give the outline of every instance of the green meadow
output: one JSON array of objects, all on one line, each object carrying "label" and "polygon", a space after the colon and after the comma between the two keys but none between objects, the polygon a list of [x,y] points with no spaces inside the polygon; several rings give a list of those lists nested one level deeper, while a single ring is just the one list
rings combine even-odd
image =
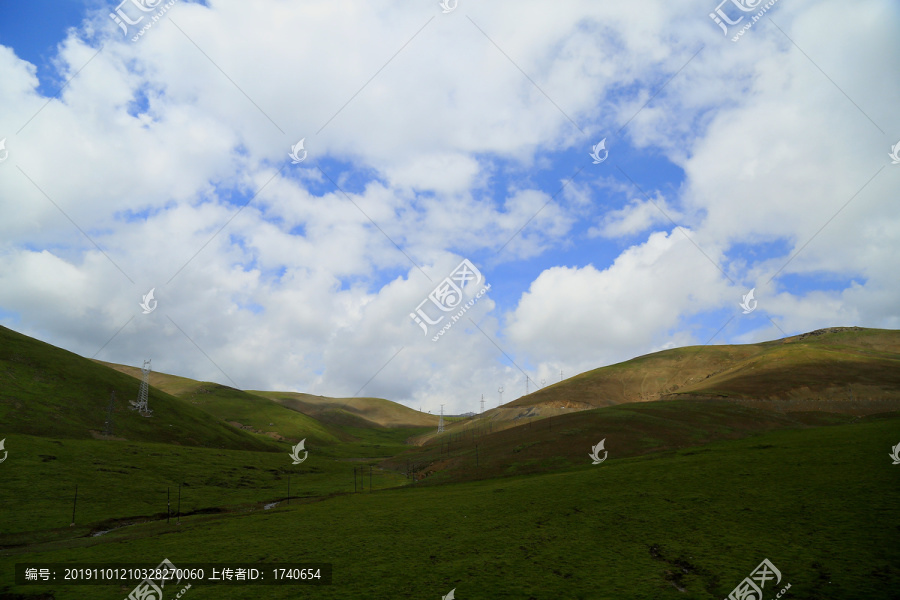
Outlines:
[{"label": "green meadow", "polygon": [[[141,445],[147,456],[125,454],[115,468],[143,465],[132,474],[102,474],[123,487],[121,503],[110,495],[104,510],[151,511],[154,505],[131,495],[174,483],[170,474],[192,460],[197,484],[190,487],[190,508],[225,507],[225,512],[183,515],[179,524],[156,513],[156,519],[120,528],[98,537],[85,536],[87,521],[105,516],[98,491],[89,492],[96,507],[85,511],[75,528],[48,526],[71,519],[63,499],[52,499],[68,486],[52,482],[48,464],[63,464],[55,473],[87,474],[96,469],[85,458],[108,442],[90,441],[52,462],[24,457],[2,467],[17,486],[13,495],[4,487],[4,525],[13,524],[20,533],[3,535],[0,580],[9,583],[16,562],[174,562],[328,562],[334,566],[332,586],[192,586],[191,598],[440,598],[455,587],[456,598],[723,598],[766,557],[781,571],[790,598],[893,598],[900,583],[899,511],[900,471],[887,456],[900,430],[900,414],[891,414],[843,425],[772,431],[739,439],[625,458],[612,455],[604,462],[558,472],[416,487],[398,476],[395,487],[352,494],[339,489],[338,473],[314,468],[327,461],[311,459],[294,469],[298,488],[317,496],[267,510],[251,505],[254,492],[267,484],[265,453],[192,449],[179,456],[158,445]],[[10,586],[9,592],[31,597],[114,599],[126,596],[121,586],[77,586]],[[42,470],[48,479],[34,478],[32,488],[21,488],[17,474]],[[67,448],[47,439],[39,450]],[[41,531],[23,532],[32,518]]]},{"label": "green meadow", "polygon": [[[435,433],[436,418],[381,399],[339,399],[295,393],[249,392],[154,372],[150,394],[153,417],[141,417],[126,404],[139,389],[133,367],[109,367],[0,328],[0,436],[8,453],[0,468],[0,600],[122,600],[138,581],[104,585],[14,584],[14,565],[44,563],[220,563],[330,563],[334,569],[331,586],[270,586],[193,584],[183,599],[444,598],[452,589],[457,599],[723,599],[766,558],[781,572],[781,582],[766,585],[763,598],[770,600],[787,586],[783,599],[888,599],[900,597],[900,469],[888,455],[900,441],[900,411],[864,415],[820,410],[766,410],[727,398],[677,398],[568,411],[500,408],[472,418],[446,418],[446,432]],[[102,435],[110,391],[115,391],[113,436]],[[595,466],[587,454],[603,439],[608,456]],[[301,439],[308,455],[296,466],[288,454]],[[871,350],[882,374],[888,372],[883,349]],[[565,401],[565,385],[554,390],[553,407]],[[164,599],[174,598],[183,588],[167,586]],[[890,376],[879,375],[884,398]]]}]

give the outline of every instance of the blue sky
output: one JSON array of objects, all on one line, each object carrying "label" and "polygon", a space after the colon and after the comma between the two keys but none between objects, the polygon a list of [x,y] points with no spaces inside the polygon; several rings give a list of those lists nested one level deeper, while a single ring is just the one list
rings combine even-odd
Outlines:
[{"label": "blue sky", "polygon": [[[157,369],[251,389],[290,389],[326,395],[376,395],[417,406],[472,410],[474,400],[504,384],[507,401],[539,383],[672,346],[769,340],[825,326],[899,327],[896,247],[899,215],[890,200],[899,180],[887,153],[900,135],[893,113],[900,90],[882,74],[896,72],[898,8],[886,0],[866,0],[848,17],[836,1],[779,4],[769,15],[732,43],[709,18],[708,1],[621,8],[580,1],[552,10],[538,2],[466,3],[443,15],[436,2],[360,5],[349,13],[336,4],[177,2],[137,37],[161,3],[144,11],[127,2],[120,8],[134,24],[126,36],[109,17],[115,5],[70,1],[0,3],[1,132],[10,155],[0,166],[0,323],[85,355],[134,365],[151,355]],[[424,335],[409,315],[464,258],[478,267],[491,289],[438,343]],[[287,153],[302,137],[308,157],[293,165]],[[605,137],[608,159],[593,165],[591,147]],[[159,307],[145,314],[137,302],[152,288]],[[739,303],[755,287],[753,310],[745,313]],[[61,95],[59,85],[77,72]]]}]

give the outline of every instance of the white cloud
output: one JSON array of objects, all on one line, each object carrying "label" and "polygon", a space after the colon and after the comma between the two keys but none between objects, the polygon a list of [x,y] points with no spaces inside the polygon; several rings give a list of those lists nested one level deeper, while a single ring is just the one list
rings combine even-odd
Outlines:
[{"label": "white cloud", "polygon": [[[761,305],[783,329],[806,329],[827,324],[898,326],[900,211],[894,201],[900,169],[885,168],[835,217],[835,213],[887,162],[887,149],[900,138],[893,116],[900,99],[900,82],[885,75],[899,68],[898,15],[888,0],[807,2],[779,3],[771,18],[804,50],[800,52],[768,21],[759,23],[735,45],[708,18],[711,2],[615,4],[584,1],[552,6],[535,1],[463,5],[443,16],[436,3],[281,2],[221,1],[208,7],[181,1],[136,44],[123,39],[103,9],[89,23],[103,41],[103,51],[73,34],[59,47],[60,82],[77,73],[57,99],[39,96],[34,67],[0,46],[0,137],[6,136],[10,157],[0,168],[0,307],[21,317],[21,329],[90,357],[127,323],[98,357],[136,363],[152,352],[155,368],[230,383],[213,362],[242,388],[296,388],[322,394],[376,394],[450,412],[475,409],[481,394],[507,382],[506,401],[524,392],[523,375],[502,354],[506,352],[538,382],[676,344],[695,342],[693,321],[722,308],[733,310],[746,284],[759,286]],[[423,337],[408,314],[434,286],[419,269],[438,279],[464,257],[492,255],[510,240],[504,251],[480,266],[498,270],[498,283],[472,312],[473,320],[435,344]],[[584,172],[557,198],[551,197],[577,167],[545,171],[565,151],[585,162],[590,145],[602,137],[660,160],[662,155],[685,170],[681,189],[645,189],[728,274],[733,284],[612,167],[634,173],[628,157],[611,156],[604,181]],[[604,237],[641,239],[604,263],[577,252],[578,246]],[[783,243],[785,255],[744,256],[740,244]],[[841,280],[846,284],[786,290],[785,277]],[[309,159],[300,165],[285,164],[290,146],[305,136]],[[599,192],[628,197],[629,204],[604,214]],[[155,286],[160,308],[142,316],[136,303]],[[764,283],[805,243],[810,242],[770,286]],[[529,259],[567,262],[533,271]],[[365,181],[339,174],[346,163]],[[558,260],[549,250],[576,249]],[[104,250],[110,261],[59,210]],[[135,113],[145,96],[148,110]]]}]

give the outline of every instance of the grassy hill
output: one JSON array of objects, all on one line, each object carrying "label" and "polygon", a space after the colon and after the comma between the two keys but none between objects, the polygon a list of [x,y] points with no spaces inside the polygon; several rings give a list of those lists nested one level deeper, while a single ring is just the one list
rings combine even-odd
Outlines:
[{"label": "grassy hill", "polygon": [[[435,418],[382,399],[337,399],[279,392],[250,392],[159,373],[151,379],[151,419],[126,409],[138,389],[137,368],[111,368],[0,328],[0,418],[9,456],[0,466],[0,600],[122,599],[135,584],[68,587],[57,582],[32,586],[12,586],[14,564],[25,562],[199,562],[327,562],[334,565],[333,586],[193,586],[186,599],[439,598],[455,588],[460,600],[497,597],[590,599],[621,598],[724,598],[764,557],[773,561],[791,587],[785,599],[896,599],[900,576],[900,514],[893,506],[900,489],[899,469],[887,455],[900,440],[900,411],[852,417],[845,408],[859,397],[872,396],[867,412],[896,392],[896,332],[829,330],[757,345],[679,349],[642,357],[565,381],[541,404],[512,404],[472,418],[448,419],[446,433],[434,435]],[[799,410],[796,395],[814,378],[810,391],[854,390],[855,399],[825,396],[810,410]],[[104,419],[109,388],[117,390],[116,439],[95,439]],[[598,389],[614,393],[617,381],[623,399],[643,384],[642,400],[596,407]],[[306,436],[308,459],[294,466],[287,453],[289,440]],[[593,466],[587,453],[603,439],[608,459]],[[677,388],[664,380],[687,376],[687,383]],[[646,400],[654,384],[661,400]],[[181,492],[181,518],[174,517]],[[828,413],[828,401],[842,410]],[[779,591],[766,587],[766,599]]]},{"label": "grassy hill", "polygon": [[486,422],[476,419],[446,428],[443,434],[427,433],[412,440],[420,446],[386,460],[381,464],[394,469],[404,469],[407,461],[419,480],[425,484],[557,471],[582,465],[590,449],[603,439],[611,457],[623,458],[688,448],[715,441],[740,439],[765,432],[784,429],[801,429],[853,422],[853,416],[818,411],[782,413],[716,400],[702,401],[680,400],[624,404],[544,418],[519,419],[511,428],[507,423]]},{"label": "grassy hill", "polygon": [[113,418],[115,438],[182,445],[251,450],[275,451],[282,449],[263,436],[257,436],[212,419],[203,411],[155,388],[150,388],[150,406],[154,416],[147,418],[130,409],[129,401],[138,397],[139,380],[77,355],[0,326],[0,421],[3,425],[3,434],[16,433],[57,438],[91,439],[102,435],[111,392],[115,392]]},{"label": "grassy hill", "polygon": [[[335,398],[295,392],[257,391],[243,391],[213,383],[203,382],[163,373],[152,372],[150,376],[151,385],[177,397],[187,399],[227,421],[239,421],[260,430],[290,438],[311,436],[322,441],[340,439],[344,434],[341,427],[437,427],[438,416],[417,411],[400,404],[380,398]],[[140,379],[141,368],[111,363],[101,363],[111,368]],[[293,420],[293,425],[277,425],[273,430],[265,423],[289,420],[281,406],[299,414]],[[261,404],[259,398],[267,399]]]},{"label": "grassy hill", "polygon": [[686,347],[662,351],[586,372],[513,401],[494,414],[496,419],[507,420],[523,414],[523,409],[539,409],[543,416],[574,410],[670,398],[720,398],[783,410],[828,410],[861,415],[900,408],[900,331],[851,327],[826,329],[759,344]]},{"label": "grassy hill", "polygon": [[423,413],[394,402],[379,398],[333,398],[293,392],[276,392],[254,391],[254,394],[271,399],[286,407],[311,416],[322,422],[357,427],[377,426],[384,427],[436,427],[439,420],[437,416],[427,413]]}]

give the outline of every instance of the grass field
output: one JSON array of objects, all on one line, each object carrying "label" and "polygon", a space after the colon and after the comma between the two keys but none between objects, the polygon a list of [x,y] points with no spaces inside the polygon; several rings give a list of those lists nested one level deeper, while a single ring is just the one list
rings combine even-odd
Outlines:
[{"label": "grass field", "polygon": [[[334,496],[324,500],[263,510],[186,516],[179,525],[162,520],[126,527],[96,538],[71,536],[26,546],[4,545],[0,559],[0,581],[10,581],[13,563],[25,561],[66,562],[157,562],[167,556],[173,563],[245,561],[265,562],[314,561],[334,564],[334,585],[312,588],[193,586],[191,598],[439,598],[456,587],[456,598],[724,598],[764,557],[772,561],[791,585],[788,598],[896,598],[900,580],[900,512],[895,507],[900,488],[900,473],[886,455],[900,432],[900,415],[893,414],[838,426],[773,431],[747,438],[628,458],[612,457],[598,467],[588,464],[562,472]],[[58,586],[14,587],[15,593],[53,593],[53,598],[123,598],[129,590],[113,586],[65,587]],[[24,498],[3,497],[14,514],[42,494],[35,492]],[[218,476],[236,486],[244,468],[237,473],[225,469]],[[176,465],[160,462],[157,474],[161,482]],[[230,457],[261,467],[251,454],[230,453]],[[309,479],[312,489],[315,472],[296,476]],[[69,519],[63,510],[53,518]]]},{"label": "grass field", "polygon": [[[724,598],[766,557],[783,573],[779,588],[765,587],[766,600],[790,583],[785,599],[900,599],[900,465],[891,465],[890,448],[900,442],[900,411],[854,416],[851,411],[792,411],[788,402],[773,410],[717,398],[646,401],[549,414],[528,406],[504,407],[473,418],[447,418],[447,431],[435,435],[433,417],[378,399],[336,399],[278,392],[252,392],[160,374],[150,396],[155,415],[146,419],[127,409],[126,399],[136,396],[138,382],[127,369],[114,369],[0,328],[0,423],[8,457],[0,465],[0,600],[125,599],[137,582],[108,586],[12,585],[15,563],[160,563],[253,563],[322,562],[334,565],[332,586],[222,586],[194,584],[185,599],[441,598],[454,588],[456,598],[614,599]],[[846,365],[872,358],[873,372],[882,373],[892,359],[889,338],[852,332]],[[113,438],[97,438],[108,399],[95,390],[121,390]],[[758,357],[774,363],[798,358],[795,351],[774,345]],[[609,459],[593,466],[587,454],[603,438]],[[304,438],[307,459],[294,466],[288,450]],[[820,347],[840,339],[823,336],[807,354],[841,351]]]}]

